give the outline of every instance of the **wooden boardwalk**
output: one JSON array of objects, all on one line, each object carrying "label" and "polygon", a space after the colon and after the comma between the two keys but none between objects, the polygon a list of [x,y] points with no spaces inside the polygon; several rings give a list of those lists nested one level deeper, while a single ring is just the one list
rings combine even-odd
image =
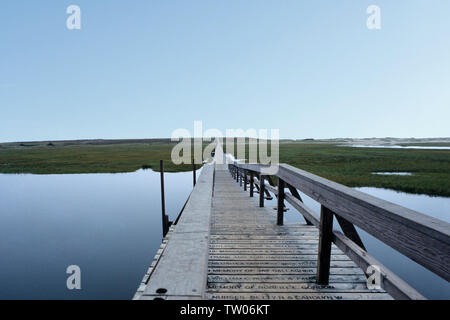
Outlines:
[{"label": "wooden boardwalk", "polygon": [[316,275],[319,233],[317,227],[299,223],[276,226],[276,212],[271,206],[260,208],[256,197],[251,198],[231,176],[226,165],[216,165],[210,229],[207,285],[205,299],[278,299],[287,300],[304,299],[313,300],[372,299],[392,299],[389,295],[381,290],[367,290],[365,274],[342,252],[333,244],[329,284],[324,286],[315,285]]},{"label": "wooden boardwalk", "polygon": [[[170,228],[133,299],[206,299],[241,300],[249,299],[294,300],[324,300],[425,299],[422,295],[368,253],[358,233],[356,226],[450,282],[450,224],[423,214],[368,195],[286,164],[278,164],[275,174],[268,173],[264,165],[240,163],[236,161],[218,161],[225,158],[218,144],[214,163],[204,165],[198,180],[180,216]],[[286,201],[304,217],[305,223],[284,223],[284,208]],[[303,203],[301,192],[321,204],[320,216]],[[363,271],[378,277],[378,289],[368,289],[366,275]],[[269,192],[277,197],[276,209],[269,203],[264,204],[264,196]],[[332,227],[335,219],[340,226],[341,231]],[[167,219],[163,219],[163,229],[168,230]],[[272,174],[278,179],[277,187],[271,178]],[[259,194],[252,192],[256,189],[264,191]]]},{"label": "wooden boardwalk", "polygon": [[171,227],[146,274],[143,279],[134,299],[230,299],[234,300],[255,299],[303,300],[392,299],[384,290],[367,290],[365,275],[362,270],[333,244],[331,259],[329,285],[316,285],[316,278],[319,230],[314,226],[299,223],[277,226],[277,212],[270,206],[259,208],[257,194],[252,198],[231,176],[226,165],[205,165],[178,224]]}]

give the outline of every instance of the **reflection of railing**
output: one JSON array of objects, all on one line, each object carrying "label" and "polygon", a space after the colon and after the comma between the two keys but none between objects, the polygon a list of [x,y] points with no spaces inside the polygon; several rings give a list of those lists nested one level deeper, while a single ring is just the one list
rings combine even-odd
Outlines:
[{"label": "reflection of railing", "polygon": [[[183,212],[185,207],[189,200],[189,196],[182,208],[175,221],[174,222],[169,220],[169,216],[165,214],[165,204],[164,171],[164,161],[160,159],[160,169],[161,191],[161,199],[162,221],[162,227],[163,239],[167,234],[171,225],[174,224],[176,225],[181,216]],[[196,182],[196,165],[197,164],[193,163],[193,185],[195,188]]]},{"label": "reflection of railing", "polygon": [[[264,175],[263,165],[255,164],[243,164],[236,162],[228,166],[233,177],[247,190],[247,182],[249,178],[250,197],[253,196],[254,184],[259,192],[259,206],[263,207],[269,191],[275,194],[277,198],[277,224],[282,226],[285,211],[284,200],[289,203],[302,214],[307,224],[316,226],[320,230],[318,260],[316,279],[318,284],[327,284],[329,277],[331,250],[332,242],[352,259],[355,263],[365,271],[370,266],[377,266],[381,273],[381,287],[395,298],[424,299],[420,294],[376,260],[368,255],[355,227],[356,226],[448,281],[450,280],[450,224],[414,211],[371,196],[285,164],[280,164],[276,175],[278,182],[276,187],[271,176]],[[320,217],[303,203],[298,190],[321,204]],[[335,217],[343,232],[333,230],[333,216]],[[291,193],[285,193],[286,186]],[[269,184],[264,183],[267,179]]]}]

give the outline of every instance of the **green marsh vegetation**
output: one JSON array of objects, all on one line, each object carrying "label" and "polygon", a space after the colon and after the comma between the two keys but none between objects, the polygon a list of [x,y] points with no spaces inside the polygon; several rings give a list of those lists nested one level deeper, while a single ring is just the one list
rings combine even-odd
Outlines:
[{"label": "green marsh vegetation", "polygon": [[[412,149],[366,148],[359,148],[319,142],[307,143],[288,143],[280,143],[280,162],[289,164],[293,166],[350,187],[373,187],[391,189],[411,193],[424,194],[436,196],[450,196],[450,150]],[[401,176],[397,175],[377,175],[373,172],[408,172],[412,175]],[[435,146],[435,144],[425,144],[421,146]],[[248,156],[248,146],[247,144],[246,157]]]},{"label": "green marsh vegetation", "polygon": [[[359,148],[338,146],[334,143],[307,141],[302,142],[282,141],[280,145],[280,161],[351,187],[361,187],[365,186],[392,189],[400,191],[440,196],[450,196],[450,150],[393,149],[381,148]],[[0,144],[0,173],[66,174],[75,173],[107,173],[132,172],[144,167],[159,171],[159,159],[165,160],[165,170],[169,172],[192,171],[192,165],[174,165],[171,161],[171,152],[175,144],[166,139],[148,139],[150,140],[80,141],[20,143]],[[412,176],[376,175],[372,172],[410,172]],[[235,149],[232,153],[236,155]]]},{"label": "green marsh vegetation", "polygon": [[169,172],[192,171],[192,165],[174,165],[171,161],[171,152],[175,144],[166,139],[144,142],[126,141],[113,143],[109,141],[93,143],[81,142],[77,143],[67,142],[56,142],[5,144],[0,145],[0,173],[61,174],[86,173],[110,173],[133,172],[139,169],[152,169],[159,172],[159,160],[164,160],[165,171]]}]

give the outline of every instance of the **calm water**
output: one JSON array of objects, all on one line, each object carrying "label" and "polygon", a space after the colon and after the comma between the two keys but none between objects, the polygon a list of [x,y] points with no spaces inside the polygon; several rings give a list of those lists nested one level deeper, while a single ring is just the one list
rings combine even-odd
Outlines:
[{"label": "calm water", "polygon": [[372,172],[372,174],[377,175],[391,175],[408,176],[412,176],[413,174],[409,172]]},{"label": "calm water", "polygon": [[[150,170],[141,170],[134,173],[114,174],[34,175],[10,175],[0,174],[0,258],[0,299],[131,299],[161,242],[160,175]],[[166,211],[171,219],[175,219],[192,189],[192,173],[165,173],[166,195]],[[66,268],[70,265],[80,265],[82,290],[66,290]]]},{"label": "calm water", "polygon": [[[139,283],[161,242],[160,182],[158,173],[140,170],[134,173],[116,174],[42,175],[0,175],[0,258],[0,299],[131,299]],[[450,284],[361,231],[361,237],[370,253],[427,297],[450,299]],[[450,198],[413,195],[375,188],[361,188],[362,191],[449,222]],[[192,172],[182,173],[166,173],[166,207],[171,219],[175,219],[192,189]],[[81,266],[82,290],[66,290],[66,267],[73,264]],[[285,214],[288,222],[301,221],[299,213],[292,209]],[[314,201],[303,195],[306,204],[318,212],[320,206]],[[275,206],[273,199],[266,206]]]},{"label": "calm water", "polygon": [[345,147],[351,146],[349,147],[364,148],[382,148],[401,149],[414,149],[435,150],[450,150],[450,147],[446,146],[410,146],[390,145],[339,145]]}]

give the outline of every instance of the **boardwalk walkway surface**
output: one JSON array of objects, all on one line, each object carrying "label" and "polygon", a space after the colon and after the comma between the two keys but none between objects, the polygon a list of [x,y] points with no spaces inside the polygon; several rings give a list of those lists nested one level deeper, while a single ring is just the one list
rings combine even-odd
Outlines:
[{"label": "boardwalk walkway surface", "polygon": [[333,244],[330,274],[330,283],[326,286],[316,286],[315,281],[318,247],[318,231],[316,227],[299,223],[276,226],[276,213],[271,206],[260,208],[256,197],[250,198],[248,192],[243,192],[243,188],[232,179],[226,165],[216,165],[214,195],[212,202],[212,210],[209,246],[208,273],[206,295],[206,299],[280,299],[285,300],[310,299],[390,299],[389,295],[381,291],[367,289],[365,274]]},{"label": "boardwalk walkway surface", "polygon": [[271,206],[260,208],[256,197],[252,198],[232,178],[226,165],[213,164],[204,166],[197,185],[194,190],[178,224],[172,227],[135,295],[135,299],[270,299],[294,300],[391,299],[390,295],[381,290],[367,290],[365,274],[343,252],[333,245],[329,285],[319,286],[315,284],[318,248],[318,231],[316,227],[299,223],[276,226],[276,213]]}]

